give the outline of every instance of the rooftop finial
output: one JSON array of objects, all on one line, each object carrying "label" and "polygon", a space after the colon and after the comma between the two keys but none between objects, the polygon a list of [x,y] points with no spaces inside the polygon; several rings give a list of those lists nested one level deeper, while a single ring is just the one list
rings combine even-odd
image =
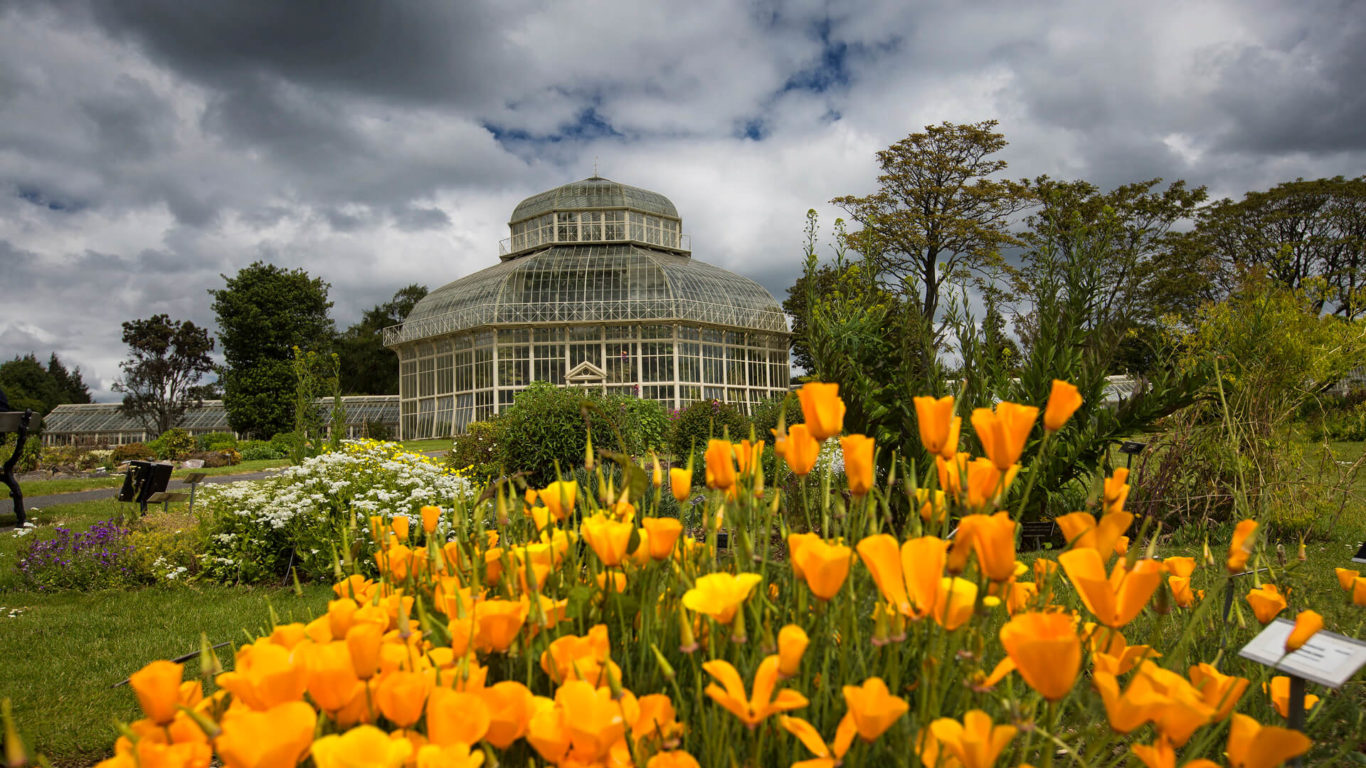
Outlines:
[{"label": "rooftop finial", "polygon": [[598,165],[598,158],[599,157],[595,156],[594,161],[594,172],[593,174],[594,178],[599,178]]}]

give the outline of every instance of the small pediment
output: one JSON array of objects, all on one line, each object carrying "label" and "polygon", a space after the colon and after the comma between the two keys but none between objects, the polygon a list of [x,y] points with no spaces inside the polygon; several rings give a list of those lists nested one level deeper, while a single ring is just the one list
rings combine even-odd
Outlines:
[{"label": "small pediment", "polygon": [[584,361],[572,369],[568,374],[566,378],[569,383],[597,383],[605,380],[606,374],[604,370],[588,361]]}]

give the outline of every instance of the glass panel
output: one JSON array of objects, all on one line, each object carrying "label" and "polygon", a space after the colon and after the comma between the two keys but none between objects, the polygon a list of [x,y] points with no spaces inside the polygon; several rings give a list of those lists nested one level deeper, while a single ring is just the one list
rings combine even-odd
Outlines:
[{"label": "glass panel", "polygon": [[559,213],[557,216],[557,241],[562,242],[573,242],[579,240],[578,231],[577,213]]}]

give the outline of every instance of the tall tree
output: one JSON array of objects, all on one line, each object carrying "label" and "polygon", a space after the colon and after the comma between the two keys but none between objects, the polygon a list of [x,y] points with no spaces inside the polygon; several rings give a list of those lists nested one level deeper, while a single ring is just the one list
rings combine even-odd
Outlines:
[{"label": "tall tree", "polygon": [[360,321],[350,327],[337,338],[337,349],[340,359],[340,375],[342,391],[348,394],[397,394],[399,390],[399,369],[396,355],[384,346],[382,335],[383,329],[403,322],[418,302],[428,294],[427,287],[412,284],[398,290],[391,300],[365,311]]},{"label": "tall tree", "polygon": [[918,306],[925,319],[932,323],[938,318],[943,282],[1001,266],[1000,248],[1017,243],[1008,229],[1011,217],[1029,203],[1026,184],[989,178],[1006,169],[1006,162],[992,157],[1007,145],[1003,135],[994,130],[998,121],[990,120],[966,126],[947,122],[910,135],[876,154],[880,168],[877,192],[864,196],[842,196],[832,200],[866,231],[851,233],[877,245],[875,263],[889,286],[898,291],[919,291]]},{"label": "tall tree", "polygon": [[1191,238],[1194,247],[1215,259],[1224,267],[1220,274],[1225,292],[1230,292],[1248,269],[1259,269],[1292,290],[1310,286],[1310,281],[1322,281],[1323,286],[1315,291],[1316,308],[1351,320],[1366,314],[1366,176],[1351,179],[1339,178],[1289,181],[1265,191],[1248,192],[1241,201],[1221,200],[1205,210]]},{"label": "tall tree", "polygon": [[20,410],[31,409],[37,413],[45,415],[58,405],[65,403],[87,403],[91,401],[88,387],[83,382],[79,367],[68,370],[54,352],[50,357],[48,366],[44,367],[33,353],[15,358],[0,365],[0,389],[5,392],[12,408]]},{"label": "tall tree", "polygon": [[293,428],[294,373],[292,368],[295,348],[325,352],[333,336],[333,324],[328,313],[333,303],[328,300],[329,284],[299,269],[289,270],[257,261],[231,277],[223,276],[227,284],[221,289],[211,291],[225,363],[219,375],[224,387],[224,402],[232,429],[264,439]]},{"label": "tall tree", "polygon": [[1156,330],[1162,317],[1192,318],[1198,306],[1213,295],[1214,265],[1197,251],[1185,246],[1183,235],[1173,235],[1173,228],[1192,220],[1206,196],[1204,187],[1190,188],[1181,180],[1160,189],[1161,178],[1127,184],[1106,192],[1085,181],[1057,181],[1044,176],[1031,184],[1037,203],[1022,237],[1027,246],[1013,284],[1017,295],[1030,309],[1019,326],[1027,345],[1035,332],[1043,293],[1060,284],[1081,292],[1080,301],[1067,303],[1069,310],[1083,315],[1071,319],[1117,368],[1142,373],[1153,363],[1154,353],[1144,346],[1159,335]]},{"label": "tall tree", "polygon": [[172,321],[168,315],[158,314],[149,318],[124,322],[122,339],[129,348],[131,356],[120,365],[124,373],[122,380],[113,385],[114,390],[125,394],[120,411],[139,419],[148,430],[158,435],[178,425],[187,409],[201,405],[205,390],[199,384],[201,377],[215,368],[210,356],[214,343],[207,329],[201,328],[188,321]]}]

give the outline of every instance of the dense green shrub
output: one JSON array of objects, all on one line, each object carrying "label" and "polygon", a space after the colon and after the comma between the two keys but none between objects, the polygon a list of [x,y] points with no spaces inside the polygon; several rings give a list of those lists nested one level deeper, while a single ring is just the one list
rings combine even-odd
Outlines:
[{"label": "dense green shrub", "polygon": [[749,437],[750,423],[746,417],[732,406],[713,400],[703,400],[692,404],[679,413],[673,425],[670,446],[677,461],[686,462],[690,449],[695,449],[699,460],[709,438],[720,438],[727,434],[735,441]]},{"label": "dense green shrub", "polygon": [[238,441],[234,434],[229,432],[211,432],[196,436],[196,451],[216,451],[236,449]]},{"label": "dense green shrub", "polygon": [[447,466],[460,471],[472,479],[487,480],[500,474],[498,463],[498,430],[499,420],[495,419],[470,424],[464,433],[456,437],[447,458]]},{"label": "dense green shrub", "polygon": [[[627,453],[634,455],[640,455],[652,450],[656,451],[667,450],[669,445],[670,424],[668,410],[657,401],[622,395],[614,395],[603,399],[601,414],[621,432]],[[602,436],[596,440],[601,447],[607,447],[609,437],[615,442],[615,434],[595,428],[595,433]]]},{"label": "dense green shrub", "polygon": [[195,438],[182,428],[171,428],[156,439],[147,444],[155,453],[157,458],[163,460],[179,460],[196,450],[197,444]]},{"label": "dense green shrub", "polygon": [[[599,409],[602,401],[591,398],[582,390],[558,387],[546,382],[533,382],[529,388],[517,394],[513,406],[498,417],[496,463],[509,473],[523,471],[528,473],[527,482],[541,487],[556,479],[555,462],[565,469],[583,462],[587,437],[587,425]],[[598,447],[611,446],[610,432],[599,417],[593,431]]]},{"label": "dense green shrub", "polygon": [[136,460],[151,460],[156,458],[154,451],[144,443],[137,442],[118,445],[113,449],[112,460],[116,465],[127,461]]},{"label": "dense green shrub", "polygon": [[102,465],[102,460],[84,447],[76,446],[50,446],[42,448],[37,466],[39,468],[62,472],[74,472],[87,471]]},{"label": "dense green shrub", "polygon": [[237,449],[242,461],[273,460],[287,458],[288,450],[282,450],[272,441],[248,440],[239,442]]},{"label": "dense green shrub", "polygon": [[177,582],[190,581],[200,573],[202,567],[199,554],[207,544],[201,529],[196,526],[185,529],[172,531],[159,528],[137,528],[127,536],[129,551],[126,559],[132,578],[141,583]]}]

